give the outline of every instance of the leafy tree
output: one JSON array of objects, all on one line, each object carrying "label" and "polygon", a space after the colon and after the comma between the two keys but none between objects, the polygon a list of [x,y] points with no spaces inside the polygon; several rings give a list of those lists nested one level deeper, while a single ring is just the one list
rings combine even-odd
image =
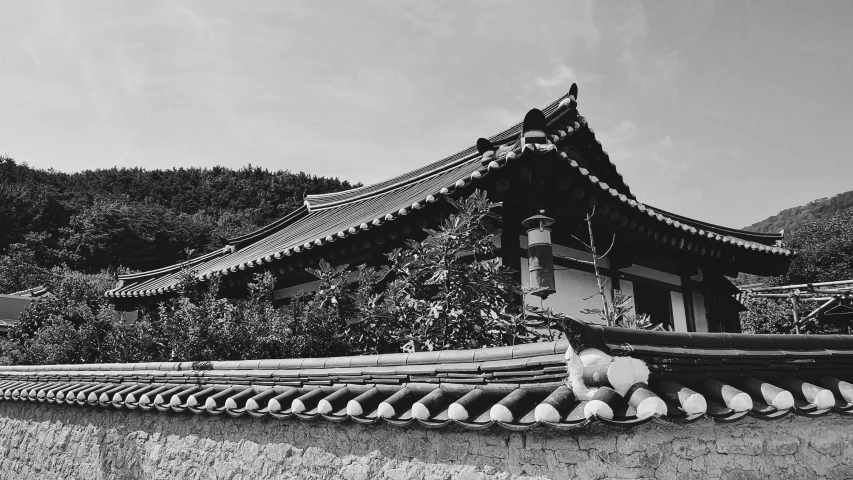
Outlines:
[{"label": "leafy tree", "polygon": [[99,198],[94,200],[92,204],[72,216],[67,227],[61,229],[61,255],[69,264],[83,271],[101,270],[116,265],[121,265],[133,269],[146,269],[151,265],[166,265],[183,260],[180,256],[183,248],[200,249],[210,243],[210,225],[199,221],[205,219],[183,214],[176,214],[156,203],[137,203],[124,200]]},{"label": "leafy tree", "polygon": [[272,222],[302,205],[305,193],[327,193],[357,186],[344,181],[285,171],[274,172],[251,166],[235,170],[218,167],[212,169],[188,168],[153,170],[118,168],[71,173],[34,169],[0,155],[0,255],[9,253],[12,244],[23,244],[34,253],[35,265],[45,269],[64,264],[88,273],[121,266],[137,270],[155,269],[183,260],[182,252],[189,248],[204,253],[223,246],[223,238],[242,234]]},{"label": "leafy tree", "polygon": [[[762,279],[753,277],[742,279],[742,283],[753,283],[757,280],[768,286],[789,285],[853,279],[853,208],[849,208],[823,219],[806,222],[789,236],[788,246],[798,253],[786,274],[782,276]],[[741,314],[741,324],[744,332],[759,333],[794,333],[792,305],[787,299],[771,299],[755,298],[749,300],[747,306],[749,311]],[[800,331],[804,333],[822,333],[839,331],[837,327],[821,323],[818,318],[799,323]],[[801,318],[805,318],[818,304],[800,301],[798,311]],[[850,300],[841,302],[850,306]]]},{"label": "leafy tree", "polygon": [[[500,219],[493,211],[498,204],[488,201],[485,192],[477,191],[466,199],[448,200],[458,212],[451,215],[435,230],[427,230],[428,236],[422,242],[409,241],[406,248],[393,251],[387,256],[391,264],[388,274],[392,278],[380,294],[371,296],[361,291],[359,304],[368,307],[361,309],[358,323],[353,323],[347,332],[349,338],[355,340],[356,347],[365,352],[434,350],[484,347],[531,341],[538,338],[531,322],[509,313],[513,293],[520,293],[520,289],[510,270],[494,259],[495,247],[492,238],[498,233],[492,221]],[[370,287],[379,280],[374,273],[361,272]]]},{"label": "leafy tree", "polygon": [[191,272],[187,272],[182,282],[180,296],[160,305],[156,323],[163,328],[164,359],[175,361],[200,361],[329,356],[348,353],[349,349],[340,336],[343,321],[329,294],[322,290],[314,294],[298,296],[281,309],[275,308],[272,301],[274,278],[270,272],[256,274],[253,282],[249,284],[249,299],[232,303],[218,296],[219,285],[215,280],[206,288],[199,286]]},{"label": "leafy tree", "polygon": [[43,285],[48,281],[50,274],[49,270],[40,266],[33,251],[22,244],[13,244],[6,255],[0,255],[0,293],[11,293]]},{"label": "leafy tree", "polygon": [[822,220],[830,217],[836,213],[853,207],[853,191],[842,193],[830,198],[823,198],[812,201],[805,205],[784,210],[777,214],[750,226],[746,230],[775,233],[785,229],[786,236],[802,226],[805,222]]},{"label": "leafy tree", "polygon": [[821,220],[807,222],[792,234],[788,242],[791,248],[799,253],[784,278],[784,284],[795,284],[849,279],[853,279],[853,207]]},{"label": "leafy tree", "polygon": [[354,312],[347,300],[350,292],[356,288],[348,279],[348,270],[344,267],[333,267],[322,261],[319,269],[309,269],[310,272],[319,277],[320,283],[317,291],[309,294],[301,294],[290,300],[283,310],[290,336],[289,356],[298,357],[317,357],[350,354],[354,347],[349,338],[344,332],[344,325]]},{"label": "leafy tree", "polygon": [[[741,313],[741,325],[743,333],[761,333],[790,334],[795,332],[792,308],[792,304],[786,300],[762,298],[750,299],[748,306],[748,311]],[[827,329],[814,318],[800,323],[799,328],[801,333],[824,333]],[[801,319],[809,313],[810,306],[802,302],[797,309]]]},{"label": "leafy tree", "polygon": [[165,337],[163,357],[171,361],[206,361],[224,359],[233,359],[233,351],[230,340],[240,340],[228,337],[224,325],[232,308],[226,299],[218,297],[218,282],[215,278],[206,289],[199,285],[192,271],[187,271],[183,276],[179,289],[179,296],[161,304],[156,322],[162,326]]},{"label": "leafy tree", "polygon": [[56,267],[50,273],[47,286],[51,294],[34,301],[22,312],[18,324],[11,329],[7,338],[0,340],[0,349],[3,363],[20,364],[107,362],[125,361],[132,359],[146,360],[147,343],[144,339],[145,330],[143,321],[138,323],[127,322],[106,300],[103,293],[114,284],[114,276],[107,274],[84,274]]}]

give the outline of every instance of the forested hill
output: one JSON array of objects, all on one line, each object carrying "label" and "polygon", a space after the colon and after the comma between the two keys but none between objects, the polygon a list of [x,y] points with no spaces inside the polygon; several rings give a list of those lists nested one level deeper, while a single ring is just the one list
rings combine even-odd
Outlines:
[{"label": "forested hill", "polygon": [[[169,170],[120,169],[90,170],[74,173],[35,169],[0,155],[0,267],[5,263],[34,265],[40,269],[64,264],[75,270],[90,272],[119,267],[141,270],[163,267],[185,259],[191,248],[196,255],[222,246],[222,239],[247,232],[274,221],[302,204],[305,193],[325,193],[357,187],[341,180],[285,171],[274,172],[250,166],[236,170],[218,167],[212,169],[180,168]],[[0,278],[0,293],[13,288],[27,288],[30,281],[9,279],[14,276],[6,272],[5,278]]]},{"label": "forested hill", "polygon": [[831,217],[836,213],[853,207],[853,190],[830,197],[815,200],[805,205],[784,210],[779,213],[745,228],[748,230],[760,232],[776,233],[783,229],[788,233],[808,221],[821,220]]}]

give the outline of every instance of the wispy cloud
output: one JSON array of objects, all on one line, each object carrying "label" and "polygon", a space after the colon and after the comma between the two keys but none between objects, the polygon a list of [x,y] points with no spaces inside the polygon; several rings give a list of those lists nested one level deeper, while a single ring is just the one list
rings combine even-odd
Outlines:
[{"label": "wispy cloud", "polygon": [[559,65],[555,70],[554,74],[548,77],[538,77],[535,82],[540,87],[550,89],[558,85],[562,86],[571,81],[577,79],[577,73],[573,70],[565,65]]},{"label": "wispy cloud", "polygon": [[642,3],[634,2],[624,8],[615,10],[612,30],[613,40],[617,45],[617,61],[625,70],[629,85],[642,91],[672,91],[680,71],[680,63],[679,50],[670,48],[665,49],[650,42],[648,38],[649,26],[648,15]]},{"label": "wispy cloud", "polygon": [[[670,134],[661,136],[629,120],[624,120],[611,129],[597,129],[596,134],[610,157],[640,200],[667,209],[678,210],[678,195],[681,195],[682,188],[659,188],[663,185],[680,185],[686,183],[691,167],[704,159],[689,143],[676,141]],[[692,198],[700,198],[703,190],[697,186],[692,186],[691,191]],[[655,182],[647,181],[651,175]]]},{"label": "wispy cloud", "polygon": [[378,112],[390,113],[402,107],[409,106],[418,94],[408,77],[399,70],[391,68],[373,68],[363,67],[350,72],[343,72],[315,85],[307,87],[320,98],[325,97],[360,108],[368,109]]}]

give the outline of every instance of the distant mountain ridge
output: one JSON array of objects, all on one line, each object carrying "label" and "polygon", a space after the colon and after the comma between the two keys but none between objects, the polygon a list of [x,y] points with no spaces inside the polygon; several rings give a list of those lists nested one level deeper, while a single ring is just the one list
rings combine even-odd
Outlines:
[{"label": "distant mountain ridge", "polygon": [[775,233],[785,229],[786,235],[807,221],[820,220],[827,218],[838,212],[853,207],[853,190],[827,198],[823,198],[812,201],[805,205],[791,208],[782,211],[777,214],[747,227],[746,230],[760,232]]}]

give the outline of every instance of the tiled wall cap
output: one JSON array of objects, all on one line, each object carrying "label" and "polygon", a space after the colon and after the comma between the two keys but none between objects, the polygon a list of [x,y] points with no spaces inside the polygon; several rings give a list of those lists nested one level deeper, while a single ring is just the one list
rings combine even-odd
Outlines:
[{"label": "tiled wall cap", "polygon": [[382,392],[379,388],[374,387],[349,401],[346,406],[346,411],[349,416],[360,416],[370,414],[375,408],[376,410],[384,397]]},{"label": "tiled wall cap", "polygon": [[708,379],[703,382],[703,393],[710,399],[722,404],[736,412],[744,412],[752,410],[753,406],[753,400],[748,394],[728,384],[716,379]]}]

